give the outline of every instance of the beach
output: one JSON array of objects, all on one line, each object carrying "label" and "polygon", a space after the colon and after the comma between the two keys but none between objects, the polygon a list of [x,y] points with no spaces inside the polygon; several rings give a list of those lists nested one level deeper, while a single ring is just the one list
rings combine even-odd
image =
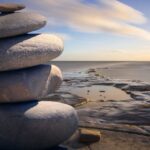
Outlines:
[{"label": "beach", "polygon": [[125,1],[115,0],[47,0],[42,1],[30,0],[25,1],[13,0],[1,0],[0,5],[0,149],[26,150],[150,150],[150,46],[150,20],[150,0],[141,1],[129,0]]},{"label": "beach", "polygon": [[67,74],[68,73],[72,74],[75,73],[84,72],[91,68],[95,68],[101,72],[101,74],[106,75],[104,76],[110,77],[116,79],[124,79],[139,80],[147,82],[150,82],[150,75],[149,77],[150,71],[150,62],[142,61],[144,62],[128,61],[57,61],[53,61],[53,65],[54,64],[60,67],[65,77]]},{"label": "beach", "polygon": [[150,62],[56,62],[52,63],[62,68],[64,79],[63,83],[60,89],[55,93],[48,96],[45,100],[52,100],[57,101],[71,105],[76,108],[79,116],[79,128],[87,128],[99,130],[102,134],[102,140],[94,145],[87,146],[77,143],[75,145],[75,140],[72,140],[65,143],[68,148],[73,149],[78,149],[85,150],[89,149],[96,150],[107,150],[111,149],[134,150],[148,150],[150,145],[148,141],[150,140],[150,75]]}]

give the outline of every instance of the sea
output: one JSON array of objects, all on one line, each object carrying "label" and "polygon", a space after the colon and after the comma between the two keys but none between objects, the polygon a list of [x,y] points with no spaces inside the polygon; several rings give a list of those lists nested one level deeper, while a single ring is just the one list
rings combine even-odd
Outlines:
[{"label": "sea", "polygon": [[113,79],[123,79],[138,80],[150,83],[150,61],[144,62],[139,62],[131,61],[133,62],[123,61],[53,61],[51,63],[59,67],[62,71],[64,75],[64,77],[67,73],[71,73],[74,74],[80,72],[84,72],[89,69],[94,68],[95,68],[99,69],[101,74],[107,77],[109,77]]}]

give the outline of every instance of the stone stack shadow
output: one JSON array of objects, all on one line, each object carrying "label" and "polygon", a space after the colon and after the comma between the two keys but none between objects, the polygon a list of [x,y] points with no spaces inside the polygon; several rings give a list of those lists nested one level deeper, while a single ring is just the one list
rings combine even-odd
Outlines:
[{"label": "stone stack shadow", "polygon": [[11,4],[1,3],[0,6],[0,77],[0,149],[16,149],[20,150],[27,149],[47,149],[58,145],[70,137],[75,131],[78,125],[78,118],[75,110],[71,106],[60,103],[48,101],[39,101],[43,98],[58,89],[62,82],[62,75],[60,70],[57,66],[45,64],[49,61],[59,56],[63,50],[63,41],[57,36],[49,34],[36,34],[28,33],[39,29],[45,26],[47,21],[46,18],[36,13],[31,12],[19,11],[25,8],[25,6],[21,4]]}]

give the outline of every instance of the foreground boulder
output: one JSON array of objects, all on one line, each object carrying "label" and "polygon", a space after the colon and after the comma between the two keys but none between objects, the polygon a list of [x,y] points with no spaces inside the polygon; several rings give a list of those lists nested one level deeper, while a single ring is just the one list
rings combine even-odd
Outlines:
[{"label": "foreground boulder", "polygon": [[75,111],[72,107],[65,104],[61,104],[61,103],[41,101],[42,102],[30,102],[14,104],[1,104],[0,107],[0,148],[3,149],[7,149],[14,150],[19,149],[23,150],[30,149],[47,149],[49,148],[57,145],[69,138],[74,132],[77,129],[78,121],[77,115]]},{"label": "foreground boulder", "polygon": [[0,3],[0,12],[4,13],[8,13],[16,11],[21,10],[25,8],[25,5],[21,4],[11,3]]},{"label": "foreground boulder", "polygon": [[15,12],[17,13],[5,14],[1,14],[0,17],[0,38],[4,38],[19,35],[24,34],[29,32],[34,31],[43,27],[46,23],[46,18],[41,15],[36,13],[24,12]]},{"label": "foreground boulder", "polygon": [[29,35],[24,35],[11,38],[3,39],[0,40],[0,71],[11,70],[22,68],[31,67],[29,66],[34,66],[45,63],[55,58],[61,54],[63,50],[63,41],[58,37],[54,35],[44,34],[27,34]]},{"label": "foreground boulder", "polygon": [[59,87],[62,82],[62,75],[60,70],[56,66],[50,65],[42,65],[38,66],[29,68],[12,71],[0,72],[0,103],[11,103],[16,102],[29,101],[42,98],[55,91]]}]

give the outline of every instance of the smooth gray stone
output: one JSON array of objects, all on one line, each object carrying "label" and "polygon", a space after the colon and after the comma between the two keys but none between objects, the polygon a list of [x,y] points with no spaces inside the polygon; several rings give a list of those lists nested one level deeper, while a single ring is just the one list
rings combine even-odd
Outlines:
[{"label": "smooth gray stone", "polygon": [[2,39],[0,39],[0,71],[11,70],[22,68],[31,67],[29,66],[34,66],[45,63],[57,57],[62,53],[63,49],[63,43],[62,39],[54,35],[48,34],[26,34],[28,35],[24,35],[10,38]]},{"label": "smooth gray stone", "polygon": [[8,13],[16,11],[21,10],[25,8],[25,5],[21,4],[11,3],[0,3],[0,12],[4,13]]},{"label": "smooth gray stone", "polygon": [[12,71],[0,72],[0,103],[9,103],[18,102],[29,101],[34,100],[32,99],[38,100],[44,97],[58,89],[60,85],[62,82],[62,76],[61,72],[58,67],[57,67],[53,65],[42,65],[38,66],[29,68]]},{"label": "smooth gray stone", "polygon": [[37,150],[41,149],[41,150],[50,148],[59,144],[63,142],[69,138],[74,132],[77,128],[78,124],[78,118],[76,112],[71,106],[65,104],[54,102],[43,101],[39,102],[31,102],[12,104],[1,104],[0,107],[0,149],[9,150]]},{"label": "smooth gray stone", "polygon": [[46,18],[43,16],[39,14],[31,12],[15,12],[17,13],[5,14],[1,14],[0,17],[0,38],[2,38],[14,36],[23,34],[37,30],[45,26],[46,22]]}]

